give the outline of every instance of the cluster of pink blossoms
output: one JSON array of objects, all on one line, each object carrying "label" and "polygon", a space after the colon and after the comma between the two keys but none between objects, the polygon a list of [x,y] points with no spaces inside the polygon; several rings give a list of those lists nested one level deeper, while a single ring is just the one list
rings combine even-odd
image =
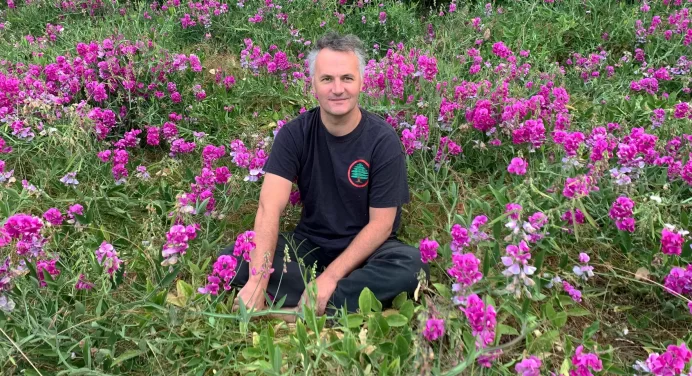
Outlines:
[{"label": "cluster of pink blossoms", "polygon": [[506,248],[506,256],[501,257],[502,262],[506,269],[501,273],[512,279],[506,288],[508,292],[514,294],[516,299],[521,299],[522,292],[531,298],[531,294],[528,289],[536,284],[531,277],[537,268],[528,264],[531,257],[530,249],[523,239],[518,246],[510,244]]},{"label": "cluster of pink blossoms", "polygon": [[233,159],[234,164],[240,168],[248,169],[248,175],[245,176],[244,181],[257,182],[264,174],[263,168],[268,158],[268,155],[264,149],[266,144],[264,141],[260,141],[254,151],[249,151],[241,140],[235,139],[230,146],[231,150],[230,155]]},{"label": "cluster of pink blossoms", "polygon": [[[119,258],[119,254],[110,243],[103,241],[99,247],[95,252],[96,258],[98,262],[111,277],[112,277],[115,272],[120,269],[120,266],[122,262]],[[84,287],[84,282],[79,286]],[[80,276],[80,280],[82,280],[82,276]]]},{"label": "cluster of pink blossoms", "polygon": [[[439,169],[440,164],[449,160],[449,156],[456,156],[462,152],[462,148],[448,137],[444,136],[440,140],[440,144],[437,151],[436,158],[435,156],[436,165]],[[444,151],[446,147],[446,153]]]},{"label": "cluster of pink blossoms", "polygon": [[444,335],[445,329],[445,323],[444,319],[438,319],[434,317],[430,317],[426,322],[426,325],[423,334],[424,338],[430,342],[434,341],[440,338]]},{"label": "cluster of pink blossoms", "polygon": [[572,365],[575,369],[570,371],[570,376],[593,376],[592,370],[598,372],[603,370],[602,362],[599,358],[597,354],[593,353],[584,353],[583,350],[584,350],[582,345],[579,345],[575,351],[575,354],[572,358]]},{"label": "cluster of pink blossoms", "polygon": [[662,229],[661,242],[661,247],[662,253],[669,255],[680,255],[682,251],[682,247],[684,243],[684,237],[690,233],[688,231],[680,229],[676,231],[675,226],[668,224]]},{"label": "cluster of pink blossoms", "polygon": [[255,249],[256,245],[254,242],[255,232],[250,230],[239,234],[236,239],[233,254],[238,257],[242,256],[245,261],[250,262],[251,260],[250,255],[251,251]]},{"label": "cluster of pink blossoms", "polygon": [[217,295],[219,291],[219,284],[223,283],[224,289],[229,291],[231,287],[230,284],[236,274],[237,260],[235,257],[228,255],[221,255],[213,265],[213,269],[212,274],[208,275],[207,278],[208,283],[206,286],[198,288],[198,293],[205,294]]},{"label": "cluster of pink blossoms", "polygon": [[163,247],[162,254],[164,261],[160,264],[163,266],[171,266],[177,263],[179,257],[185,254],[189,246],[189,241],[195,239],[197,235],[197,231],[201,228],[199,224],[188,225],[186,226],[177,224],[172,226],[166,236],[167,240]]},{"label": "cluster of pink blossoms", "polygon": [[637,361],[633,368],[638,371],[656,376],[683,375],[688,362],[692,359],[692,352],[687,347],[684,342],[678,346],[670,344],[663,354],[655,353],[651,353],[645,362]]},{"label": "cluster of pink blossoms", "polygon": [[525,175],[527,171],[528,164],[527,160],[526,162],[523,158],[518,157],[514,157],[508,166],[507,171],[512,174],[519,175]]},{"label": "cluster of pink blossoms", "polygon": [[512,241],[513,238],[531,243],[535,243],[544,238],[544,236],[549,233],[545,231],[540,231],[548,222],[548,218],[543,212],[537,212],[528,217],[528,221],[522,221],[521,218],[522,206],[515,203],[508,203],[505,208],[505,213],[510,213],[508,217],[508,222],[504,225],[511,231],[509,235],[505,237],[505,241]]},{"label": "cluster of pink blossoms", "polygon": [[635,228],[635,220],[633,216],[633,210],[635,203],[628,196],[620,196],[613,203],[609,212],[609,217],[614,220],[615,220],[618,230],[623,231],[634,232]]},{"label": "cluster of pink blossoms", "polygon": [[437,251],[439,247],[439,243],[437,241],[426,238],[421,240],[419,245],[419,249],[421,254],[421,258],[422,262],[427,263],[433,260],[437,257]]},{"label": "cluster of pink blossoms", "polygon": [[[491,305],[486,305],[480,297],[475,294],[471,294],[466,301],[465,307],[460,307],[467,319],[472,330],[473,337],[476,337],[476,348],[479,349],[485,348],[494,342],[495,336],[495,329],[497,322],[495,308]],[[490,367],[493,360],[502,353],[500,351],[478,357],[478,363],[485,367]]]},{"label": "cluster of pink blossoms", "polygon": [[423,115],[415,115],[414,117],[415,121],[413,125],[403,130],[401,138],[405,150],[408,155],[412,155],[415,150],[420,150],[425,148],[425,142],[427,142],[429,135],[429,131],[428,118]]}]

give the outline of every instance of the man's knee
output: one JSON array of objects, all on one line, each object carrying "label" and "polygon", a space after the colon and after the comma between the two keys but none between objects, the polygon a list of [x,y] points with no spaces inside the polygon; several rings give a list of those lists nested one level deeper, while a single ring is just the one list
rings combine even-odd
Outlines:
[{"label": "man's knee", "polygon": [[426,280],[429,279],[430,273],[430,269],[428,264],[423,262],[421,258],[420,251],[415,247],[402,243],[396,245],[391,247],[384,252],[383,257],[391,259],[401,268],[406,270],[400,274],[402,277],[414,275],[418,275],[422,269],[425,273]]}]

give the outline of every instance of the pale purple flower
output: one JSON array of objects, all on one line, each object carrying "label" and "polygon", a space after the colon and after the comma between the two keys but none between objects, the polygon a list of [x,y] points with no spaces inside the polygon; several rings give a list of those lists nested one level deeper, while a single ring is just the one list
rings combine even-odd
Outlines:
[{"label": "pale purple flower", "polygon": [[80,183],[79,182],[76,178],[76,176],[77,172],[72,172],[68,173],[60,179],[61,182],[67,186],[76,186]]}]

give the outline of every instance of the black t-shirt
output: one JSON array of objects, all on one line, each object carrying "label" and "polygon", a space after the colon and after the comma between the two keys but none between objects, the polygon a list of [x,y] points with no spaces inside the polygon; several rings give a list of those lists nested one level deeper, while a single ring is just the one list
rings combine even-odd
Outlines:
[{"label": "black t-shirt", "polygon": [[348,134],[340,137],[330,134],[321,120],[320,108],[316,107],[302,114],[282,127],[276,136],[267,162],[264,167],[265,172],[275,174],[291,181],[296,178],[303,206],[301,219],[294,232],[307,238],[317,245],[326,256],[335,257],[342,252],[369,221],[369,207],[380,208],[397,207],[396,217],[390,238],[395,237],[400,222],[401,206],[409,201],[409,191],[405,155],[399,138],[394,129],[381,118],[361,108],[362,118],[356,128]]}]

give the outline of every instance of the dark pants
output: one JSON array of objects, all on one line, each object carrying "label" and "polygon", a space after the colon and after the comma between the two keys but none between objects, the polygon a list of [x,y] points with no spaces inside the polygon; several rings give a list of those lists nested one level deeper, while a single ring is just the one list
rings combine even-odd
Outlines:
[{"label": "dark pants", "polygon": [[[429,278],[429,266],[421,261],[420,251],[416,248],[405,244],[397,240],[387,240],[361,265],[355,269],[346,277],[338,281],[336,288],[327,306],[327,314],[334,315],[334,308],[339,309],[343,307],[349,312],[355,312],[358,308],[358,300],[363,288],[368,287],[385,308],[391,307],[393,299],[403,291],[412,296],[418,285],[417,276],[422,268],[425,272],[426,278]],[[277,302],[285,296],[287,297],[282,307],[293,307],[297,306],[307,284],[311,279],[311,267],[316,265],[316,277],[334,260],[327,257],[320,249],[307,239],[293,233],[280,233],[278,240],[272,266],[275,270],[269,277],[267,292]],[[250,273],[247,262],[238,256],[238,269],[232,285],[242,287],[248,281]],[[221,254],[232,255],[233,249],[232,245],[222,250]],[[289,252],[290,262],[284,263],[285,249]],[[298,261],[302,258],[302,264]]]}]

